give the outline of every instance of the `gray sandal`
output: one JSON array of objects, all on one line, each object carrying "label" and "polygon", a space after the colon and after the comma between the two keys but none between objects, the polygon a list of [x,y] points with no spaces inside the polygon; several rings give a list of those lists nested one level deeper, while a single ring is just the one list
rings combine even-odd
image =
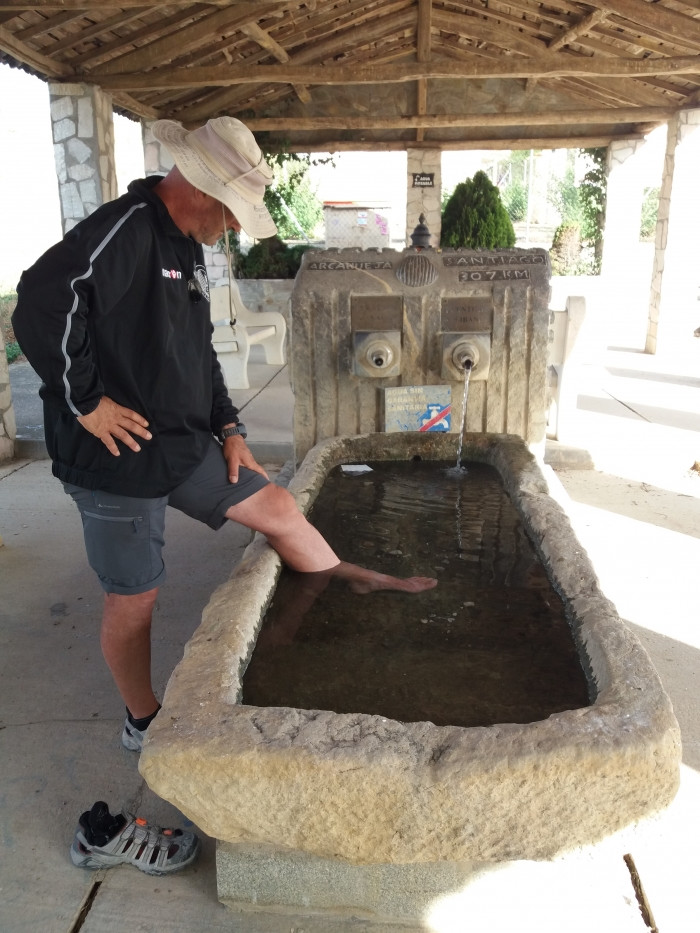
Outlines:
[{"label": "gray sandal", "polygon": [[[178,829],[163,829],[150,825],[144,820],[125,812],[119,817],[111,817],[106,804],[98,801],[91,810],[82,814],[70,851],[71,861],[78,867],[91,869],[108,868],[127,863],[148,874],[160,875],[181,870],[193,862],[199,853],[200,842],[196,834]],[[105,819],[105,813],[108,820],[118,827],[115,835],[101,845],[95,843],[104,841],[102,835],[93,828]]]}]

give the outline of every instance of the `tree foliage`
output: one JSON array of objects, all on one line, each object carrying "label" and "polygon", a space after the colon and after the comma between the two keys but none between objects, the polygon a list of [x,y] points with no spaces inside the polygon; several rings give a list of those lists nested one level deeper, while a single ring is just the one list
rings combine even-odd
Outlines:
[{"label": "tree foliage", "polygon": [[[607,151],[605,147],[589,149],[569,150],[565,173],[550,187],[549,200],[560,214],[561,223],[555,234],[552,246],[552,270],[554,274],[567,275],[598,274],[601,263],[606,190],[606,172],[605,167]],[[583,160],[585,171],[580,181],[577,181],[577,168]]]},{"label": "tree foliage", "polygon": [[660,189],[659,187],[647,187],[644,192],[644,199],[642,204],[640,226],[640,240],[647,242],[654,240],[656,232]]},{"label": "tree foliage", "polygon": [[583,241],[593,247],[598,267],[602,256],[602,250],[607,184],[606,164],[607,154],[607,147],[599,147],[578,150],[579,155],[587,161],[588,166],[579,188],[579,196],[581,205],[582,221],[581,233]]},{"label": "tree foliage", "polygon": [[502,191],[502,197],[504,205],[511,219],[515,223],[523,220],[527,217],[528,203],[528,189],[529,175],[528,162],[530,158],[530,150],[513,150],[503,162],[499,161],[498,166],[499,187]]},{"label": "tree foliage", "polygon": [[528,196],[527,190],[524,184],[519,181],[511,181],[503,193],[503,202],[511,221],[515,223],[524,220],[527,214]]},{"label": "tree foliage", "polygon": [[237,277],[246,279],[273,278],[285,279],[294,278],[300,266],[303,253],[310,247],[306,244],[296,244],[290,247],[278,237],[270,237],[257,242],[252,246],[246,255],[239,255]]},{"label": "tree foliage", "polygon": [[281,152],[273,155],[266,154],[266,159],[272,166],[274,174],[274,184],[267,188],[265,194],[265,204],[277,226],[280,237],[284,239],[307,239],[313,235],[323,218],[323,209],[322,204],[312,189],[309,174],[309,170],[312,164],[320,164],[308,155],[301,155],[294,153]]},{"label": "tree foliage", "polygon": [[460,248],[460,247],[493,249],[514,246],[516,238],[512,223],[502,202],[498,188],[489,179],[485,172],[477,171],[474,177],[458,184],[445,206],[442,216],[441,246],[445,247]]},{"label": "tree foliage", "polygon": [[[306,244],[287,246],[282,240],[310,239],[323,216],[323,206],[311,187],[309,171],[312,166],[332,162],[332,158],[312,159],[310,155],[292,153],[285,151],[267,152],[263,150],[263,156],[273,169],[274,183],[266,188],[264,201],[278,229],[278,236],[256,242],[246,254],[242,253],[238,234],[229,230],[228,239],[234,273],[237,278],[293,278],[298,270]],[[223,238],[219,241],[219,247],[225,250],[225,242]]]}]

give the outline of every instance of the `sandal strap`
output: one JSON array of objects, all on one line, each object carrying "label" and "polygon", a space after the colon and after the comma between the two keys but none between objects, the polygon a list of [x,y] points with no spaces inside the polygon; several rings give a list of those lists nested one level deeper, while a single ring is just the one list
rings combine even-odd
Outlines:
[{"label": "sandal strap", "polygon": [[127,822],[119,834],[115,843],[115,848],[120,854],[128,856],[130,861],[135,864],[160,868],[167,863],[172,845],[177,843],[177,837],[182,834],[179,830],[165,829],[149,824],[141,818],[124,813]]}]

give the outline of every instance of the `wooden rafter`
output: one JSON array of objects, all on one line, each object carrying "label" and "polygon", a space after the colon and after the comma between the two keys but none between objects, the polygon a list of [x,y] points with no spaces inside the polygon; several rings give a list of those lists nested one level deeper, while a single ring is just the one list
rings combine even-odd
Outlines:
[{"label": "wooden rafter", "polygon": [[[69,36],[52,44],[51,49],[53,55],[74,47],[78,42],[82,43],[96,36],[103,36],[116,26],[121,27],[140,17],[141,11],[135,10],[130,15],[120,14],[81,30],[79,34]],[[55,26],[47,25],[44,31],[51,31]],[[51,23],[47,19],[47,24]]]},{"label": "wooden rafter", "polygon": [[192,18],[200,12],[201,8],[200,4],[195,4],[185,14],[181,10],[172,16],[152,22],[134,30],[124,37],[120,37],[104,41],[96,47],[71,59],[71,64],[87,69],[94,67],[103,60],[112,58],[117,54],[122,54],[123,48],[139,44],[144,45],[169,32],[185,28]]},{"label": "wooden rafter", "polygon": [[68,78],[74,71],[68,66],[36,51],[24,43],[17,41],[13,35],[4,27],[0,27],[0,46],[12,55],[20,62],[51,78]]},{"label": "wooden rafter", "polygon": [[252,130],[269,132],[295,130],[304,131],[338,129],[366,130],[387,129],[441,129],[459,127],[485,127],[604,124],[648,122],[656,123],[668,120],[676,112],[674,108],[642,108],[629,107],[570,110],[552,110],[533,113],[519,111],[510,113],[484,114],[460,114],[422,115],[394,117],[354,116],[296,118],[249,118],[247,122]]},{"label": "wooden rafter", "polygon": [[[256,23],[247,23],[241,27],[241,32],[253,40],[262,48],[269,52],[280,62],[286,63],[290,61],[290,57],[284,49],[266,32]],[[302,102],[307,103],[311,101],[311,95],[307,87],[302,84],[293,85],[296,94]]]},{"label": "wooden rafter", "polygon": [[[416,58],[419,63],[429,62],[431,58],[431,32],[432,0],[419,0],[417,14],[416,43]],[[417,104],[416,111],[418,116],[426,114],[427,106],[428,82],[426,78],[420,78],[417,83]],[[417,127],[416,140],[420,142],[424,139],[423,127]]]},{"label": "wooden rafter", "polygon": [[78,21],[84,18],[84,11],[77,12],[66,12],[53,16],[48,17],[38,22],[24,28],[14,33],[16,39],[20,41],[25,42],[37,36],[44,34],[53,30],[58,30],[74,21]]},{"label": "wooden rafter", "polygon": [[584,35],[600,23],[607,17],[608,13],[607,9],[599,9],[586,16],[582,17],[579,21],[569,28],[559,37],[548,42],[548,51],[555,52]]},{"label": "wooden rafter", "polygon": [[111,62],[107,62],[100,70],[103,75],[127,70],[136,72],[152,68],[181,55],[188,50],[211,40],[212,35],[218,35],[223,31],[232,32],[247,24],[255,22],[259,13],[258,4],[253,1],[237,5],[233,11],[225,9],[206,15],[190,23],[186,30],[175,30],[145,45],[128,52]]},{"label": "wooden rafter", "polygon": [[[83,0],[35,0],[31,3],[26,0],[0,0],[0,10],[14,10],[18,11],[39,10],[88,10],[95,5]],[[144,0],[101,0],[100,7],[104,9],[131,9],[144,6]],[[160,7],[184,7],[191,6],[191,0],[157,0],[157,2],[147,3],[146,6],[151,9],[156,9]],[[234,7],[247,4],[248,0],[200,0],[210,7]],[[286,0],[259,0],[258,5],[261,9],[278,7],[286,4]]]},{"label": "wooden rafter", "polygon": [[659,3],[650,3],[638,0],[586,0],[587,4],[606,11],[627,21],[642,27],[642,31],[648,31],[652,33],[660,33],[669,37],[683,40],[688,38],[688,17],[680,13],[663,6]]},{"label": "wooden rafter", "polygon": [[[626,132],[622,136],[614,133],[593,135],[555,136],[528,136],[521,134],[506,138],[482,136],[466,139],[417,142],[400,140],[381,140],[381,151],[404,151],[408,149],[438,149],[442,151],[495,150],[556,149],[577,147],[584,148],[593,148],[604,147],[617,139],[632,140],[644,138],[643,134]],[[377,140],[327,140],[320,144],[310,145],[309,141],[296,142],[284,141],[284,149],[291,152],[308,152],[377,151],[378,145]],[[265,148],[272,152],[280,144],[271,139],[265,141]]]},{"label": "wooden rafter", "polygon": [[587,77],[638,77],[648,75],[700,74],[700,57],[694,56],[638,60],[620,59],[594,59],[587,57],[554,55],[540,58],[505,58],[499,61],[408,63],[399,65],[337,66],[332,69],[321,66],[296,66],[284,64],[252,67],[241,66],[176,69],[163,68],[145,73],[115,73],[109,68],[93,72],[90,77],[105,88],[124,89],[211,86],[257,83],[349,85],[357,84],[398,83],[426,78],[450,78],[473,79],[489,77],[510,78],[582,76]]},{"label": "wooden rafter", "polygon": [[285,0],[37,0],[0,0],[0,60],[26,68],[53,82],[87,82],[101,86],[124,113],[146,118],[171,117],[192,126],[223,112],[242,117],[268,138],[293,147],[325,144],[334,149],[365,147],[516,148],[520,144],[539,147],[542,140],[611,140],[648,130],[682,107],[700,107],[700,0]]}]

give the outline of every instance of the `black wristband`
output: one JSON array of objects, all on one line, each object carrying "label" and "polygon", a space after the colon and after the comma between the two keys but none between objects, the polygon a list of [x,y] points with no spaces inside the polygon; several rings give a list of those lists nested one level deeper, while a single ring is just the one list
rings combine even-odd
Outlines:
[{"label": "black wristband", "polygon": [[235,425],[225,428],[220,432],[219,438],[222,443],[227,438],[233,436],[240,436],[245,439],[247,436],[247,431],[245,426],[241,421]]}]

